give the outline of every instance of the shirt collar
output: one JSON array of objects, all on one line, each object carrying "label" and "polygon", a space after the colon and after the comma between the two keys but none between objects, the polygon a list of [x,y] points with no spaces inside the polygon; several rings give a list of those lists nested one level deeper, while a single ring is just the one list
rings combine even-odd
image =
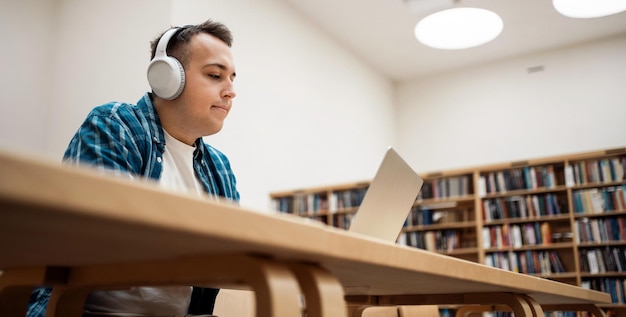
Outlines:
[{"label": "shirt collar", "polygon": [[154,142],[161,144],[165,144],[165,138],[162,126],[154,105],[152,101],[152,97],[151,93],[146,93],[137,103],[137,105],[146,116],[149,122],[149,128]]},{"label": "shirt collar", "polygon": [[[153,141],[163,145],[166,143],[165,140],[164,130],[163,129],[157,112],[152,101],[152,94],[148,92],[138,101],[137,105],[143,112],[147,114],[148,119],[150,122],[150,131],[153,137]],[[195,145],[196,149],[194,156],[201,160],[206,154],[206,150],[202,136],[195,141]]]}]

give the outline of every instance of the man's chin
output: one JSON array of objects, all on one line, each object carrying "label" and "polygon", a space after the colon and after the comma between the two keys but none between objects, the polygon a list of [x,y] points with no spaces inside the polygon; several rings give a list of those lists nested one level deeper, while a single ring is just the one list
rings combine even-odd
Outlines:
[{"label": "man's chin", "polygon": [[223,126],[224,125],[220,125],[222,126],[216,127],[208,131],[203,135],[205,136],[210,136],[218,133],[222,130]]}]

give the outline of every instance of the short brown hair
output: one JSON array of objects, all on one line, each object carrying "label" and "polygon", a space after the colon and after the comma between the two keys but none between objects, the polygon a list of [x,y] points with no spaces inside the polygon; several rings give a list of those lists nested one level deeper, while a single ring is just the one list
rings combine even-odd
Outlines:
[{"label": "short brown hair", "polygon": [[[214,36],[219,39],[230,47],[232,46],[233,38],[231,32],[224,24],[210,20],[208,20],[200,24],[194,25],[188,25],[180,27],[178,31],[171,37],[166,50],[167,55],[174,57],[179,60],[182,65],[186,65],[190,57],[191,53],[188,49],[188,44],[193,36],[200,33],[206,33]],[[160,39],[166,31],[151,42],[151,59],[153,59],[155,55],[157,45]]]}]

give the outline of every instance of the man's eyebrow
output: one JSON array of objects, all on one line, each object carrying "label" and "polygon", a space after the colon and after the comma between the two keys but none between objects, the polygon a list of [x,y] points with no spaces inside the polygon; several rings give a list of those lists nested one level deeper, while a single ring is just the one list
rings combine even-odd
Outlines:
[{"label": "man's eyebrow", "polygon": [[[218,63],[209,63],[211,64],[207,64],[203,67],[213,67],[211,66],[217,67],[224,71],[227,71],[228,69],[225,65]],[[232,74],[233,77],[236,77],[236,73],[234,71]]]}]

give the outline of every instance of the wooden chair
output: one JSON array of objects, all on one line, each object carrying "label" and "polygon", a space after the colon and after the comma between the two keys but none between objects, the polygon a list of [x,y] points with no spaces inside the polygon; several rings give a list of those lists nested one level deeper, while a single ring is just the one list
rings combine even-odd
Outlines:
[{"label": "wooden chair", "polygon": [[256,316],[255,305],[255,299],[253,291],[239,290],[221,289],[216,300],[214,312],[214,315],[221,317],[252,317]]},{"label": "wooden chair", "polygon": [[410,306],[371,306],[364,309],[357,310],[353,316],[368,317],[439,317],[439,310],[437,305],[412,305]]},{"label": "wooden chair", "polygon": [[397,317],[399,316],[398,309],[396,306],[372,306],[367,308],[362,311],[360,316],[363,317]]},{"label": "wooden chair", "polygon": [[398,306],[399,317],[439,317],[439,309],[437,305],[413,305],[409,306]]}]

